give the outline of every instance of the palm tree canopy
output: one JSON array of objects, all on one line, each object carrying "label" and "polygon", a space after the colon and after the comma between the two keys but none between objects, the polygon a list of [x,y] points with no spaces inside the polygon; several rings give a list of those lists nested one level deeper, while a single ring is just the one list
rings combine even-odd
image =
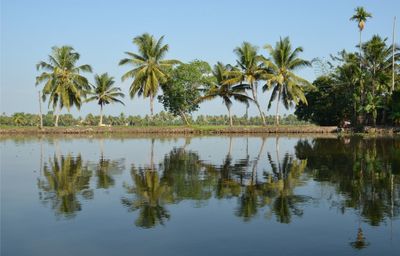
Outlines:
[{"label": "palm tree canopy", "polygon": [[367,12],[363,7],[357,7],[355,10],[355,14],[349,19],[352,21],[356,21],[361,32],[364,29],[365,23],[367,19],[372,17],[372,14]]},{"label": "palm tree canopy", "polygon": [[151,96],[153,97],[157,94],[159,86],[167,81],[168,77],[168,70],[174,65],[180,63],[178,60],[165,60],[164,58],[169,48],[167,44],[163,44],[164,36],[157,40],[151,35],[146,33],[134,38],[133,43],[138,47],[138,53],[125,52],[129,57],[120,60],[119,65],[124,65],[128,64],[134,67],[133,69],[125,73],[122,77],[122,81],[133,77],[133,81],[130,87],[129,93],[132,99],[135,95],[147,97]]},{"label": "palm tree canopy", "polygon": [[90,90],[90,86],[87,79],[79,73],[84,72],[92,72],[92,69],[90,65],[86,65],[76,66],[81,55],[75,51],[73,47],[67,46],[58,47],[54,46],[52,49],[52,54],[48,56],[49,60],[48,62],[42,61],[36,65],[37,70],[44,70],[40,75],[36,77],[36,85],[43,83],[45,83],[43,90],[43,100],[45,100],[48,94],[50,98],[49,105],[52,104],[54,109],[59,102],[60,108],[67,107],[68,111],[74,105],[79,109],[82,103],[81,96],[85,97],[88,90]]},{"label": "palm tree canopy", "polygon": [[213,72],[214,78],[215,76],[216,83],[209,88],[205,93],[203,97],[200,98],[200,101],[211,100],[217,97],[221,97],[223,100],[223,102],[229,109],[232,104],[232,98],[247,105],[252,99],[245,93],[245,89],[241,86],[233,86],[227,83],[226,84],[226,79],[229,79],[230,70],[229,67],[220,62],[218,62],[214,67]]},{"label": "palm tree canopy", "polygon": [[120,103],[124,105],[124,103],[119,99],[117,98],[123,98],[125,95],[122,93],[120,88],[114,86],[115,80],[114,82],[114,77],[110,77],[107,73],[104,73],[100,75],[95,75],[95,86],[90,94],[93,95],[86,100],[88,101],[92,101],[96,100],[100,106],[105,106],[103,105],[113,103],[115,102]]},{"label": "palm tree canopy", "polygon": [[229,71],[229,78],[226,79],[224,83],[232,85],[237,84],[241,84],[245,82],[249,84],[252,84],[258,80],[264,71],[262,67],[262,56],[258,54],[258,47],[253,45],[248,42],[243,42],[241,46],[234,49],[234,52],[237,56],[237,66],[232,68]]},{"label": "palm tree canopy", "polygon": [[299,102],[308,103],[302,90],[306,86],[311,86],[311,84],[306,80],[296,75],[294,71],[304,67],[311,66],[311,63],[298,57],[299,53],[303,51],[303,47],[298,47],[293,50],[289,39],[287,36],[283,40],[282,38],[276,43],[275,48],[269,45],[265,46],[271,57],[270,59],[263,58],[263,63],[270,72],[264,72],[262,78],[267,82],[263,87],[263,91],[273,88],[272,94],[268,106],[269,109],[272,103],[281,91],[282,96],[281,99],[286,109],[288,109],[293,103],[298,104]]}]

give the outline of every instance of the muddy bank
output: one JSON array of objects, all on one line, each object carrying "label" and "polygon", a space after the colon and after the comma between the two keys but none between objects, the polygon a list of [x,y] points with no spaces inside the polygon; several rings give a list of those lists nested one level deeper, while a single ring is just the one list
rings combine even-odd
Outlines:
[{"label": "muddy bank", "polygon": [[269,134],[278,133],[294,133],[292,134],[301,133],[337,133],[337,127],[303,126],[278,126],[280,127],[270,126],[240,127],[210,126],[206,127],[198,126],[200,127],[193,126],[195,127],[48,127],[41,129],[34,127],[20,127],[0,128],[0,134],[114,134],[118,133],[133,134],[250,134],[265,133]]}]

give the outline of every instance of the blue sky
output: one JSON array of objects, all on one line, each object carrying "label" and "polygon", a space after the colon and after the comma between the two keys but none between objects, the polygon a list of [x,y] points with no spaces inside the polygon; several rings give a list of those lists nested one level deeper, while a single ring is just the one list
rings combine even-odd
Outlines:
[{"label": "blue sky", "polygon": [[[123,51],[136,51],[132,41],[133,37],[146,32],[153,34],[157,37],[165,34],[165,42],[171,47],[167,57],[187,61],[198,59],[206,61],[213,65],[218,61],[226,63],[235,63],[235,56],[232,50],[246,40],[261,47],[266,44],[274,44],[280,37],[289,36],[294,46],[301,46],[305,49],[302,57],[310,60],[316,57],[324,58],[343,49],[354,50],[358,40],[358,29],[354,22],[348,21],[356,6],[363,6],[374,15],[367,23],[363,35],[363,39],[369,39],[374,33],[391,39],[393,16],[400,18],[400,0],[370,0],[366,1],[344,0],[330,1],[326,0],[280,1],[256,0],[204,0],[200,1],[164,0],[143,1],[101,0],[61,0],[1,0],[1,47],[0,112],[10,113],[23,111],[32,113],[38,111],[37,91],[41,88],[35,86],[35,78],[38,74],[34,65],[41,60],[46,60],[52,46],[71,45],[81,54],[80,64],[91,64],[95,73],[107,72],[116,78],[117,84],[127,94],[130,82],[121,83],[120,77],[128,68],[118,66],[119,60],[124,57]],[[135,97],[132,101],[128,97],[124,100],[127,106],[115,105],[108,106],[105,110],[106,114],[118,114],[122,112],[128,115],[149,114],[149,100]],[[197,114],[225,114],[226,110],[219,99],[201,105]],[[98,106],[94,103],[84,104],[80,112],[74,109],[70,113],[83,116],[91,112],[98,113]],[[264,110],[269,114],[274,114],[274,107],[267,111],[268,92],[258,95]],[[311,81],[316,77],[313,67],[298,72]],[[233,107],[234,114],[242,115],[246,108],[237,102]],[[156,103],[155,112],[163,110],[162,104]],[[250,109],[250,114],[258,114],[253,105]],[[89,79],[93,81],[93,74],[88,74]],[[395,36],[400,39],[398,29]],[[44,104],[45,112],[48,104]],[[266,54],[262,47],[261,53]]]}]

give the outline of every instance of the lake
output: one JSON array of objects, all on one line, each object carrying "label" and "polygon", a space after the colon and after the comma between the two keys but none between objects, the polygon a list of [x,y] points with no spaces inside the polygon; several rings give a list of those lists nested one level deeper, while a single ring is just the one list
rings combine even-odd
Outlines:
[{"label": "lake", "polygon": [[282,135],[278,137],[263,136],[147,137],[143,136],[81,137],[0,137],[1,155],[1,255],[175,255],[400,255],[400,137],[369,138],[328,136],[324,137]]}]

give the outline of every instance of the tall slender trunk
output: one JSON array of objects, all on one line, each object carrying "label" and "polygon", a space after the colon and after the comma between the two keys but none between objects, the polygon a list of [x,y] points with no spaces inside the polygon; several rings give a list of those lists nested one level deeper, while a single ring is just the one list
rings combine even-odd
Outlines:
[{"label": "tall slender trunk", "polygon": [[257,85],[256,85],[252,83],[251,82],[252,93],[254,102],[258,109],[261,117],[262,119],[263,124],[265,127],[266,123],[264,113],[262,111],[257,98]]},{"label": "tall slender trunk", "polygon": [[359,65],[361,70],[362,66],[362,57],[361,59],[362,51],[362,47],[361,42],[362,44],[362,39],[361,34],[362,36],[362,31],[360,28],[359,33],[359,53],[360,61]]},{"label": "tall slender trunk", "polygon": [[58,127],[58,124],[60,112],[61,110],[59,106],[56,108],[56,111],[55,122],[54,126],[57,127]]},{"label": "tall slender trunk", "polygon": [[186,125],[190,125],[190,124],[184,112],[180,110],[180,114],[183,120],[186,124]]},{"label": "tall slender trunk", "polygon": [[231,107],[228,105],[226,105],[226,106],[228,110],[229,121],[229,125],[232,127],[233,126],[233,122],[231,112]]},{"label": "tall slender trunk", "polygon": [[154,109],[153,111],[154,105],[154,97],[151,93],[150,96],[150,114],[153,119],[154,113]]},{"label": "tall slender trunk", "polygon": [[359,33],[359,55],[360,61],[359,65],[360,71],[360,97],[361,113],[359,113],[359,123],[362,125],[364,125],[365,119],[365,113],[364,109],[365,103],[365,91],[364,84],[362,80],[362,31],[360,28]]},{"label": "tall slender trunk", "polygon": [[392,92],[394,91],[395,81],[395,49],[395,31],[396,15],[394,18],[393,24],[392,41]]},{"label": "tall slender trunk", "polygon": [[99,126],[102,126],[103,124],[103,106],[104,105],[100,104],[100,115]]},{"label": "tall slender trunk", "polygon": [[42,129],[43,129],[43,118],[42,111],[41,98],[41,94],[39,90],[38,94],[39,104],[39,115],[40,121],[39,128]]},{"label": "tall slender trunk", "polygon": [[278,92],[278,96],[276,110],[276,117],[275,115],[276,121],[276,125],[279,126],[279,106],[281,94],[281,86]]}]

